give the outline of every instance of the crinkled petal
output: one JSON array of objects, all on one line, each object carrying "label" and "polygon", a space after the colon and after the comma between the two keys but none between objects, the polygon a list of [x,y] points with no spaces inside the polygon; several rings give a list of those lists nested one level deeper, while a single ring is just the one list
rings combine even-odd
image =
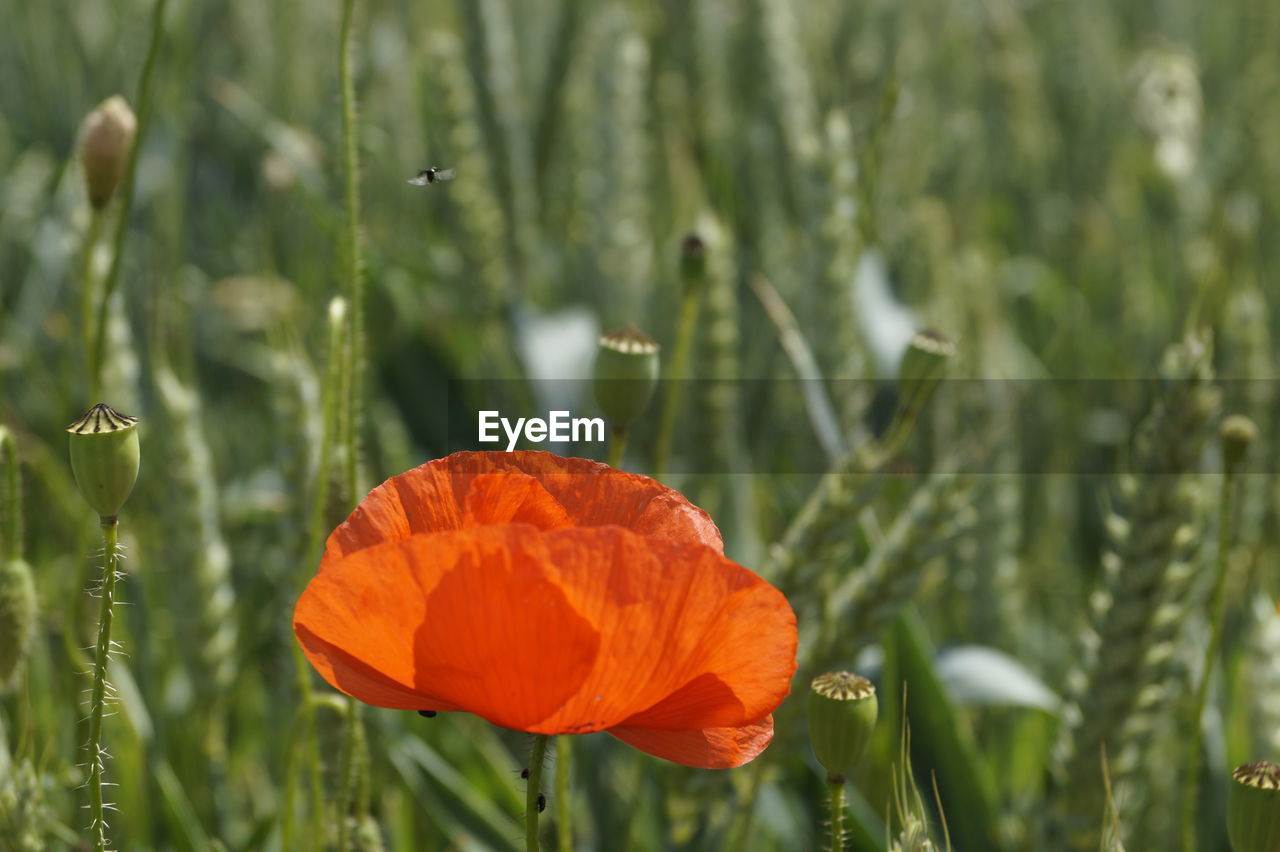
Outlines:
[{"label": "crinkled petal", "polygon": [[473,480],[466,495],[463,526],[467,527],[513,523],[525,523],[544,530],[571,527],[573,523],[564,508],[534,477],[521,473],[489,473],[480,475]]},{"label": "crinkled petal", "polygon": [[674,730],[742,725],[758,719],[775,709],[787,694],[795,668],[796,630],[794,614],[782,594],[754,574],[705,546],[641,537],[616,527],[565,529],[544,534],[552,572],[574,610],[600,629],[601,642],[596,663],[577,694],[538,728],[540,732],[586,732],[622,724]]},{"label": "crinkled petal", "polygon": [[331,684],[372,704],[430,710],[433,700],[473,712],[503,726],[540,733],[579,733],[622,725],[674,731],[745,725],[772,711],[786,695],[795,666],[796,619],[782,594],[758,577],[708,547],[639,536],[617,527],[573,528],[544,532],[526,524],[471,528],[368,547],[333,562],[310,583],[296,609],[295,627],[310,659]]},{"label": "crinkled petal", "polygon": [[597,657],[599,637],[595,627],[575,611],[551,571],[537,530],[524,525],[505,525],[409,538],[365,548],[334,562],[310,582],[295,608],[295,629],[309,660],[333,686],[367,703],[403,709],[464,709],[510,729],[530,730],[576,694]]},{"label": "crinkled petal", "polygon": [[[520,474],[533,477],[563,510],[570,521],[577,526],[618,525],[644,536],[702,543],[723,553],[722,538],[710,517],[678,493],[649,478],[623,472],[597,462],[540,452],[459,452],[387,480],[372,491],[328,539],[322,570],[333,560],[381,542],[399,540],[414,534],[457,530],[462,527],[470,493],[479,481],[484,490],[492,490],[496,474]],[[524,482],[517,476],[512,484]]]},{"label": "crinkled petal", "polygon": [[609,729],[609,733],[630,746],[657,757],[690,767],[714,769],[734,768],[750,762],[768,746],[773,736],[773,720],[771,715],[756,723],[738,727],[724,727],[685,731],[666,731],[641,727],[622,726]]}]

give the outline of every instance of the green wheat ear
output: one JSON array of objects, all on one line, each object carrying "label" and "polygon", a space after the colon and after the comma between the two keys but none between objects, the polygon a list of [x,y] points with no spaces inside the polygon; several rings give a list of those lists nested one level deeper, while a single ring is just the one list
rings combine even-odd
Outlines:
[{"label": "green wheat ear", "polygon": [[30,567],[21,559],[0,560],[0,693],[4,692],[25,657],[30,644],[36,619],[37,605],[34,584]]}]

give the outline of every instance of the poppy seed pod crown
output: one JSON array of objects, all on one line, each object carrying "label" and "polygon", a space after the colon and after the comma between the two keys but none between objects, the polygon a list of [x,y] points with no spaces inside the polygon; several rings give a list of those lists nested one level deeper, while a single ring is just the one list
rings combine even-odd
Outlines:
[{"label": "poppy seed pod crown", "polygon": [[123,414],[100,402],[91,408],[80,418],[68,426],[71,464],[77,485],[85,499],[106,523],[113,521],[132,490],[140,467],[140,452],[137,430],[138,418]]},{"label": "poppy seed pod crown", "polygon": [[1268,761],[1240,766],[1234,771],[1228,799],[1228,834],[1234,852],[1280,852],[1280,767]]},{"label": "poppy seed pod crown", "polygon": [[615,427],[625,427],[638,418],[647,406],[655,390],[659,374],[659,344],[632,324],[601,336],[594,369],[594,391],[598,406]]}]

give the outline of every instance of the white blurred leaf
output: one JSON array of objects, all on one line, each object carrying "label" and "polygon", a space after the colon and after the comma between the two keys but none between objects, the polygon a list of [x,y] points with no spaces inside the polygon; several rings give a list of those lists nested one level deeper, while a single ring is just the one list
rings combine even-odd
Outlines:
[{"label": "white blurred leaf", "polygon": [[967,705],[996,705],[1037,708],[1052,713],[1058,712],[1062,699],[1015,659],[998,650],[983,646],[968,645],[949,648],[938,653],[935,663],[937,673],[956,703]]}]

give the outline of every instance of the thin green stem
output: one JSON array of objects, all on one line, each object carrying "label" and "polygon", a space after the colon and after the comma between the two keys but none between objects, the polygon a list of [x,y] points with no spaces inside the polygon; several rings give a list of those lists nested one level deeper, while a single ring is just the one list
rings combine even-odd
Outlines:
[{"label": "thin green stem", "polygon": [[1223,476],[1219,505],[1218,534],[1214,582],[1209,604],[1210,636],[1204,650],[1200,680],[1194,696],[1189,723],[1190,740],[1185,774],[1181,823],[1182,843],[1185,852],[1194,852],[1196,845],[1196,803],[1203,736],[1202,722],[1213,669],[1221,651],[1225,617],[1225,594],[1229,569],[1229,554],[1232,537],[1232,523],[1235,513],[1236,475],[1234,470],[1228,469]]},{"label": "thin green stem", "polygon": [[94,331],[97,314],[96,303],[96,290],[93,270],[95,250],[100,238],[104,216],[102,209],[91,206],[91,217],[85,236],[80,274],[81,288],[81,306],[82,342],[86,366],[89,396],[90,400],[98,398],[97,373],[88,366],[94,350]]},{"label": "thin green stem", "polygon": [[685,281],[676,341],[666,378],[653,461],[653,474],[660,476],[665,473],[669,458],[672,437],[682,396],[682,386],[687,374],[689,360],[692,349],[700,306],[702,289],[700,279]]},{"label": "thin green stem", "polygon": [[95,852],[105,852],[107,845],[103,795],[103,778],[106,753],[102,746],[102,722],[107,690],[107,669],[111,651],[114,595],[118,564],[118,523],[113,519],[109,522],[104,519],[101,526],[104,543],[104,562],[102,586],[100,592],[100,610],[92,684],[88,742],[86,748],[88,754],[91,825]]},{"label": "thin green stem", "polygon": [[360,729],[359,705],[355,699],[347,696],[344,717],[344,727],[339,764],[340,785],[337,803],[338,852],[345,852],[349,847],[352,806],[355,796],[356,783],[355,779],[358,747],[362,737]]},{"label": "thin green stem", "polygon": [[9,429],[0,424],[0,455],[5,459],[7,500],[3,532],[0,536],[0,541],[3,545],[3,556],[8,559],[17,559],[21,555],[22,543],[21,487],[19,465],[16,446]]},{"label": "thin green stem", "polygon": [[[321,406],[321,436],[316,465],[305,565],[312,566],[318,562],[326,535],[326,511],[329,505],[331,466],[335,442],[341,427],[339,402],[342,398],[346,360],[344,348],[347,338],[347,302],[336,296],[328,306],[328,357]],[[316,732],[314,691],[312,687],[311,668],[298,643],[292,644],[299,699],[296,723],[293,732],[295,740],[290,752],[282,820],[282,839],[286,849],[300,848],[296,842],[294,803],[297,795],[297,774],[304,765],[308,780],[311,845],[305,848],[321,848],[324,835],[324,809],[323,784]]]},{"label": "thin green stem", "polygon": [[735,819],[727,832],[724,848],[736,852],[745,852],[748,848],[747,838],[755,811],[755,805],[764,781],[766,761],[756,760],[745,770],[749,775],[749,786],[746,792],[737,803]]},{"label": "thin green stem", "polygon": [[539,825],[541,788],[541,778],[549,735],[535,735],[530,759],[528,783],[526,794],[526,852],[539,852]]},{"label": "thin green stem", "polygon": [[559,735],[556,739],[556,772],[555,779],[557,838],[558,852],[572,852],[571,810],[570,787],[572,751],[572,735]]},{"label": "thin green stem", "polygon": [[612,430],[607,462],[610,467],[620,468],[624,455],[628,437],[626,427],[624,426],[614,426]]},{"label": "thin green stem", "polygon": [[343,430],[346,441],[346,478],[354,496],[362,493],[358,479],[359,441],[363,391],[362,370],[364,351],[364,315],[362,266],[359,237],[359,196],[358,189],[359,159],[357,129],[357,113],[351,57],[353,23],[355,0],[343,0],[340,36],[339,63],[342,118],[342,139],[346,217],[344,261],[348,296],[351,306],[351,335],[348,348],[348,370],[350,384],[346,412],[348,420]]},{"label": "thin green stem", "polygon": [[99,394],[105,346],[108,305],[119,283],[124,246],[134,195],[136,166],[152,110],[151,96],[153,72],[163,31],[163,21],[167,0],[156,0],[152,14],[152,27],[147,51],[140,77],[137,101],[137,132],[128,156],[126,168],[122,179],[120,204],[112,244],[111,262],[97,306],[97,316],[88,355],[88,367],[90,398],[95,400]]},{"label": "thin green stem", "polygon": [[842,852],[844,845],[844,777],[836,775],[829,775],[827,781],[830,803],[830,851],[835,852]]}]

